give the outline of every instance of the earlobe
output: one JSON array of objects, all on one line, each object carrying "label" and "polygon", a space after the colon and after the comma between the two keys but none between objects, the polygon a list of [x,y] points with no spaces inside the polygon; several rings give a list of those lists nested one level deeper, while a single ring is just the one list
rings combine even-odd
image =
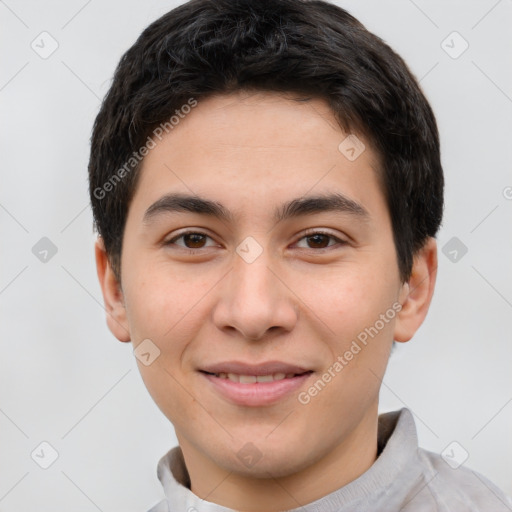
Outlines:
[{"label": "earlobe", "polygon": [[95,253],[97,273],[101,288],[105,305],[107,324],[111,332],[119,341],[126,342],[131,341],[126,314],[123,295],[120,285],[109,261],[102,238],[98,237],[95,246]]},{"label": "earlobe", "polygon": [[437,266],[437,246],[435,238],[429,238],[420,251],[415,255],[411,275],[408,282],[403,284],[399,299],[402,307],[395,324],[394,340],[398,342],[405,342],[409,341],[421,325],[427,314],[432,298],[435,285]]}]

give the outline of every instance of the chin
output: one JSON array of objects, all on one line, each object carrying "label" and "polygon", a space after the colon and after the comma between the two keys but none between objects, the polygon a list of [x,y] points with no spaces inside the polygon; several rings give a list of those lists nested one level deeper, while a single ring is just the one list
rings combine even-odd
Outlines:
[{"label": "chin", "polygon": [[266,461],[262,459],[251,468],[246,467],[242,464],[238,463],[235,467],[231,467],[229,470],[244,477],[248,478],[263,479],[288,477],[303,469],[299,464],[293,464],[290,460]]},{"label": "chin", "polygon": [[304,452],[297,450],[296,446],[301,445],[299,443],[277,449],[273,446],[265,446],[258,448],[256,444],[249,441],[228,459],[226,459],[226,452],[211,455],[214,461],[218,455],[224,460],[217,459],[219,465],[223,467],[226,471],[232,472],[244,477],[262,479],[286,477],[296,473],[304,469],[310,465],[310,461],[304,459]]}]

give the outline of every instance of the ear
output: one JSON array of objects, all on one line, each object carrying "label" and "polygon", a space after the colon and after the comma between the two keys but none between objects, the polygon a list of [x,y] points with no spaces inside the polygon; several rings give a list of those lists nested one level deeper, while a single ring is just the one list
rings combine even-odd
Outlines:
[{"label": "ear", "polygon": [[401,289],[399,301],[403,306],[396,318],[394,337],[395,341],[400,342],[405,342],[409,341],[424,321],[429,308],[434,291],[438,261],[437,260],[437,244],[435,238],[429,238],[423,247],[414,257],[412,272],[408,282],[403,284]]},{"label": "ear", "polygon": [[107,324],[111,332],[119,341],[126,342],[131,341],[130,336],[124,303],[124,299],[120,285],[113,271],[108,258],[102,238],[98,237],[95,246],[95,253],[97,272],[98,277],[102,291],[107,317]]}]

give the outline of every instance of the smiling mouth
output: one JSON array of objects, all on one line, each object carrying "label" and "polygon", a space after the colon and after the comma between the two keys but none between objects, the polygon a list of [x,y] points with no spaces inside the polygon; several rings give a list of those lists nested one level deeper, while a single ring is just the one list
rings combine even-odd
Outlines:
[{"label": "smiling mouth", "polygon": [[205,371],[201,371],[202,373],[216,377],[220,379],[223,379],[238,383],[245,384],[264,383],[284,380],[285,379],[290,379],[312,373],[312,371],[308,371],[300,373],[275,373],[264,375],[253,375],[219,372],[221,373],[213,373]]},{"label": "smiling mouth", "polygon": [[264,407],[273,405],[282,400],[290,400],[311,377],[314,371],[300,366],[279,361],[268,361],[257,364],[251,364],[239,361],[224,361],[197,369],[203,376],[217,395],[237,406],[248,407]]}]

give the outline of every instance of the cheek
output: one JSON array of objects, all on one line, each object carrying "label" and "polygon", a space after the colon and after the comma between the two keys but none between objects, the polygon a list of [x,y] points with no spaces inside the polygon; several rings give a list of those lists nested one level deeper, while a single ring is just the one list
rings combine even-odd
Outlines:
[{"label": "cheek", "polygon": [[[384,273],[377,263],[373,266],[361,266],[360,271],[355,265],[350,273],[339,273],[338,277],[330,280],[329,284],[324,283],[323,294],[317,291],[318,296],[311,299],[323,305],[314,311],[330,328],[327,344],[330,354],[331,373],[336,374],[335,383],[331,389],[338,388],[338,398],[342,401],[349,400],[357,387],[357,394],[374,394],[378,388],[379,380],[384,373],[393,339],[394,324],[396,316],[397,280],[392,272]],[[331,367],[338,361],[336,368]],[[346,390],[350,396],[346,396]]]},{"label": "cheek", "polygon": [[395,282],[388,279],[379,272],[368,272],[367,268],[360,272],[352,272],[348,275],[340,274],[338,278],[334,277],[324,284],[323,289],[317,289],[314,294],[310,295],[312,304],[315,304],[315,310],[328,324],[336,334],[353,336],[363,329],[372,325],[391,307],[397,297],[397,287]]},{"label": "cheek", "polygon": [[127,280],[125,290],[127,315],[134,348],[145,339],[150,339],[160,350],[158,357],[148,367],[137,359],[137,365],[146,388],[161,411],[172,423],[193,414],[190,410],[193,399],[183,388],[182,364],[183,354],[194,335],[197,326],[195,320],[198,313],[198,288],[170,273],[168,268],[163,270],[154,264],[149,271],[144,272],[142,267],[132,274],[138,278],[132,281]]},{"label": "cheek", "polygon": [[159,265],[149,264],[145,268],[134,269],[134,280],[127,279],[125,290],[125,302],[128,320],[133,340],[148,338],[162,341],[166,338],[172,337],[171,332],[181,330],[183,320],[196,302],[198,301],[197,297],[201,292],[198,284],[177,275],[168,268],[163,270]]}]

